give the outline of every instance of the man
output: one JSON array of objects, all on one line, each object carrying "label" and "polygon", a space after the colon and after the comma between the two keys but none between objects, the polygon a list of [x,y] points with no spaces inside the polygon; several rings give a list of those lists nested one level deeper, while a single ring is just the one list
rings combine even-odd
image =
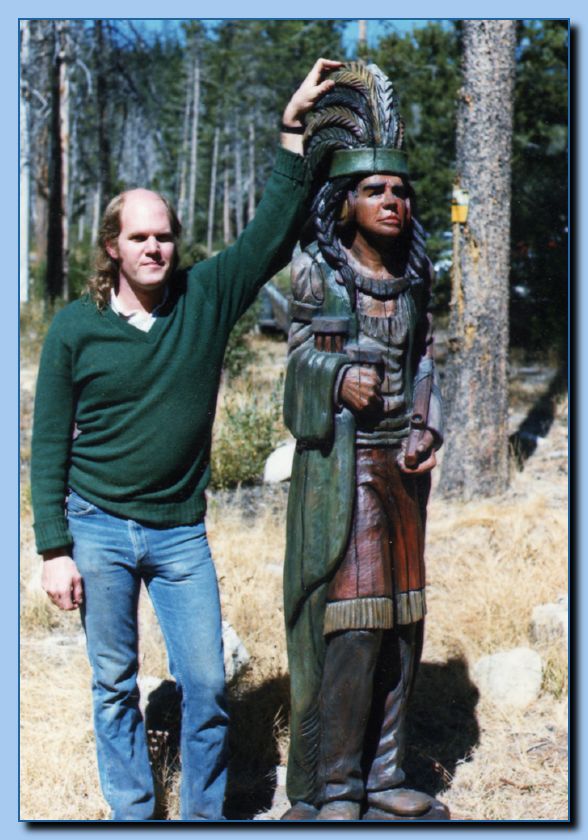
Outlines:
[{"label": "man", "polygon": [[414,196],[402,147],[403,129],[392,84],[375,65],[348,64],[330,74],[336,85],[308,116],[305,143],[307,156],[332,154],[313,205],[315,238],[292,262],[293,300],[284,410],[285,421],[298,441],[289,496],[285,577],[285,610],[291,680],[292,718],[287,790],[292,806],[282,819],[353,820],[446,819],[445,807],[429,796],[402,788],[405,711],[420,657],[425,610],[424,527],[430,476],[442,438],[440,394],[434,379],[430,322],[427,312],[432,276],[421,227],[414,215]]},{"label": "man", "polygon": [[303,115],[334,83],[321,81],[322,72],[341,63],[320,59],[287,105],[283,118],[280,151],[254,220],[231,248],[183,273],[176,271],[179,222],[172,208],[161,196],[146,190],[132,190],[112,200],[104,215],[96,273],[88,295],[64,308],[53,320],[42,354],[37,390],[33,439],[32,482],[37,548],[43,555],[43,585],[53,602],[64,611],[80,607],[93,674],[94,716],[101,784],[115,820],[149,820],[155,814],[153,784],[137,690],[137,609],[140,584],[144,581],[157,613],[166,642],[171,671],[182,694],[181,756],[182,760],[181,815],[182,820],[221,820],[227,765],[227,725],[219,600],[215,573],[206,539],[204,492],[209,479],[210,440],[223,357],[228,335],[261,286],[289,260],[302,218],[307,191],[301,136]]}]

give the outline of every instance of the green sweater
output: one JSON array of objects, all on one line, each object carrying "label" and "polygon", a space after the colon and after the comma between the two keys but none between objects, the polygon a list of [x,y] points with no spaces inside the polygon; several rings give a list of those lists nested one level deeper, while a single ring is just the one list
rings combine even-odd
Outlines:
[{"label": "green sweater", "polygon": [[209,459],[212,427],[225,347],[232,327],[251,303],[260,287],[289,260],[302,222],[308,190],[304,158],[281,149],[254,219],[231,248],[170,278],[169,295],[150,331],[145,334],[108,309],[100,311],[87,295],[62,309],[53,319],[42,353],[36,394],[32,452],[32,494],[38,552],[72,545],[63,506],[68,486],[109,513],[163,528],[193,523],[205,516],[205,491],[210,475]]}]

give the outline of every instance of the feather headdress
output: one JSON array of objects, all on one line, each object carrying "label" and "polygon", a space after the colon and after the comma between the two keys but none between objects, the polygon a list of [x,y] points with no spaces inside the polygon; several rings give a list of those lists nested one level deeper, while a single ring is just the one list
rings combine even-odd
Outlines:
[{"label": "feather headdress", "polygon": [[390,80],[375,64],[366,65],[361,62],[350,62],[331,73],[329,77],[336,85],[317,102],[307,117],[304,138],[305,153],[313,164],[331,154],[328,177],[368,172],[389,172],[408,175],[407,154],[402,150],[404,135],[404,123],[399,113],[397,96]]}]

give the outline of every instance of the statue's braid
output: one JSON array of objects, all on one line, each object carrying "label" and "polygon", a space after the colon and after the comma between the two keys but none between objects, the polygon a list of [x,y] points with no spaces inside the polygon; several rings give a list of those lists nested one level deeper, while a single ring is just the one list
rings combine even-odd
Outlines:
[{"label": "statue's braid", "polygon": [[326,261],[334,270],[338,271],[348,291],[353,307],[355,299],[355,273],[348,264],[347,259],[336,233],[336,225],[338,213],[350,189],[354,188],[357,178],[353,176],[326,181],[320,189],[315,198],[312,209],[317,240],[321,251]]},{"label": "statue's braid", "polygon": [[408,259],[408,266],[414,273],[420,277],[424,277],[427,272],[427,260],[425,242],[425,233],[421,224],[417,218],[413,217],[412,223],[411,240],[410,249]]}]

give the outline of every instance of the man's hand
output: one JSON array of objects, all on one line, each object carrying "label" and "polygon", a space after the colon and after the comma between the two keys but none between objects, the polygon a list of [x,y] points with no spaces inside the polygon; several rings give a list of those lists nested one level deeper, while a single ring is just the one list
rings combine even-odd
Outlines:
[{"label": "man's hand", "polygon": [[371,367],[353,365],[345,372],[340,386],[339,395],[341,401],[356,414],[367,413],[373,413],[381,410],[383,403],[380,391],[381,380],[375,369]]},{"label": "man's hand", "polygon": [[[321,77],[325,72],[342,66],[343,62],[319,58],[298,89],[293,95],[285,109],[282,119],[284,125],[290,127],[302,127],[304,117],[318,99],[334,87],[334,81],[330,80],[321,81]],[[302,135],[281,133],[281,145],[289,150],[299,154],[303,153]]]},{"label": "man's hand", "polygon": [[434,440],[433,434],[428,430],[424,430],[420,441],[416,450],[419,457],[419,462],[415,467],[411,468],[406,465],[404,461],[404,452],[398,457],[398,464],[402,472],[413,475],[419,475],[430,471],[435,467],[437,462],[435,451],[433,448]]},{"label": "man's hand", "polygon": [[43,558],[42,587],[56,606],[63,610],[76,610],[83,601],[83,587],[82,578],[71,556],[64,553],[64,548],[44,553]]}]

